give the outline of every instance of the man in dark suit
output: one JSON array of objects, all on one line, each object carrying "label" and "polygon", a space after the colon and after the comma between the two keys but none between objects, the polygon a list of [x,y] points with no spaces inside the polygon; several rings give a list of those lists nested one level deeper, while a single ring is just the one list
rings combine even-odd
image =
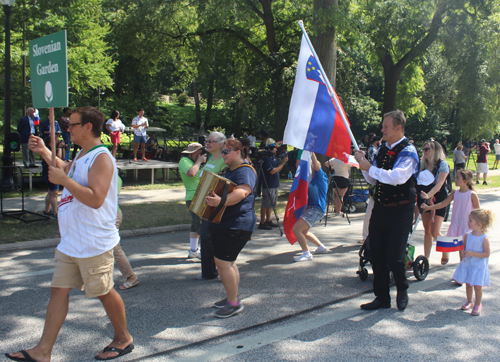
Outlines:
[{"label": "man in dark suit", "polygon": [[30,167],[37,167],[34,160],[34,156],[33,152],[29,149],[28,144],[29,139],[31,134],[36,134],[36,131],[34,123],[34,110],[31,106],[27,110],[27,115],[20,119],[17,126],[17,130],[20,135],[20,140],[22,148],[22,153],[23,163],[25,168]]}]

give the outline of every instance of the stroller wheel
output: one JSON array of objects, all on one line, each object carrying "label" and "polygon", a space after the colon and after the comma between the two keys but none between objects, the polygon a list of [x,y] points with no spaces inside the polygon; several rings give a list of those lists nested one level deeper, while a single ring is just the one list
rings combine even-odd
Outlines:
[{"label": "stroller wheel", "polygon": [[361,281],[363,281],[367,280],[368,276],[368,272],[366,268],[363,268],[357,272]]},{"label": "stroller wheel", "polygon": [[428,260],[425,256],[421,255],[416,258],[416,259],[413,264],[413,268],[414,274],[417,280],[421,281],[425,279],[427,277],[429,270],[429,265]]}]

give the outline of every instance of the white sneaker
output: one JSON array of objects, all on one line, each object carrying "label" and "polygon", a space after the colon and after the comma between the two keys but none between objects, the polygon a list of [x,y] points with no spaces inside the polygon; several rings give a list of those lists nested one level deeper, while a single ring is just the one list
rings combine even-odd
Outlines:
[{"label": "white sneaker", "polygon": [[313,257],[311,254],[307,256],[302,253],[303,254],[294,257],[294,261],[296,262],[311,261],[312,261]]},{"label": "white sneaker", "polygon": [[318,247],[317,247],[315,251],[314,250],[313,254],[325,254],[329,251],[328,250],[325,246],[320,246]]},{"label": "white sneaker", "polygon": [[200,253],[198,248],[198,250],[194,251],[189,251],[188,257],[186,258],[190,259],[199,258]]}]

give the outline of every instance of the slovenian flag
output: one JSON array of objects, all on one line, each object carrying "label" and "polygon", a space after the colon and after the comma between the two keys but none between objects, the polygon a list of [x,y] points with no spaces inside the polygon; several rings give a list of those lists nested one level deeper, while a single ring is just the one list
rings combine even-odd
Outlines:
[{"label": "slovenian flag", "polygon": [[283,223],[285,233],[289,242],[293,245],[297,240],[292,230],[295,223],[301,216],[308,202],[308,186],[312,178],[311,163],[311,154],[307,151],[303,151],[293,182],[288,200]]},{"label": "slovenian flag", "polygon": [[351,150],[351,139],[342,118],[341,112],[346,115],[334,90],[333,96],[337,99],[340,109],[336,108],[334,100],[330,94],[314,57],[303,34],[293,92],[289,109],[289,114],[284,136],[283,143],[305,150],[340,159],[347,163]]},{"label": "slovenian flag", "polygon": [[450,252],[463,250],[463,236],[454,237],[438,236],[437,239],[436,247],[436,251],[441,252]]}]

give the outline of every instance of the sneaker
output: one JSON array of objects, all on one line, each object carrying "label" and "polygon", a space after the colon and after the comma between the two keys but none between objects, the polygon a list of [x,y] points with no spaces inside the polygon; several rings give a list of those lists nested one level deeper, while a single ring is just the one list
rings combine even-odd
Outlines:
[{"label": "sneaker", "polygon": [[261,200],[261,196],[257,196],[256,195],[255,200]]},{"label": "sneaker", "polygon": [[258,229],[268,230],[272,230],[272,227],[266,223],[262,224],[261,222],[258,227]]},{"label": "sneaker", "polygon": [[484,180],[483,185],[487,185],[489,184],[485,181]]},{"label": "sneaker", "polygon": [[134,157],[133,161],[137,161],[137,159],[138,158]]},{"label": "sneaker", "polygon": [[328,250],[325,246],[319,246],[315,249],[317,250],[314,250],[313,254],[325,254],[329,251]]},{"label": "sneaker", "polygon": [[52,217],[53,215],[53,213],[51,211],[47,212],[43,211],[43,215],[46,216]]},{"label": "sneaker", "polygon": [[341,215],[341,213],[334,212],[332,215],[332,217],[337,217]]},{"label": "sneaker", "polygon": [[480,185],[478,184],[480,184],[478,180],[477,179],[476,184]]},{"label": "sneaker", "polygon": [[190,259],[199,258],[200,253],[198,248],[198,250],[194,251],[192,251],[190,250],[187,258]]},{"label": "sneaker", "polygon": [[312,261],[313,257],[312,255],[307,255],[309,256],[304,255],[304,253],[303,253],[299,255],[294,257],[294,261],[297,262]]},{"label": "sneaker", "polygon": [[221,309],[222,308],[227,304],[227,298],[225,298],[219,301],[214,303],[215,308]]},{"label": "sneaker", "polygon": [[243,306],[241,302],[237,304],[239,305],[234,306],[230,304],[227,302],[224,307],[219,309],[215,312],[215,316],[219,318],[227,318],[232,316],[242,311],[243,310]]},{"label": "sneaker", "polygon": [[[223,308],[227,303],[227,297],[219,301],[214,303],[214,307],[218,308],[219,309]],[[238,301],[241,305],[241,302],[239,296],[238,297]]]},{"label": "sneaker", "polygon": [[472,310],[471,315],[475,316],[479,316],[481,314],[482,304],[478,304],[480,305],[475,305],[473,309]]},{"label": "sneaker", "polygon": [[268,221],[267,224],[272,227],[275,228],[279,226],[279,224],[277,223],[272,222],[274,221]]},{"label": "sneaker", "polygon": [[143,156],[142,161],[148,161],[148,159],[144,157]]},{"label": "sneaker", "polygon": [[53,214],[51,217],[51,219],[57,220],[57,214]]},{"label": "sneaker", "polygon": [[468,302],[464,304],[461,308],[463,310],[468,310],[473,308],[474,307],[474,303],[472,302]]}]

